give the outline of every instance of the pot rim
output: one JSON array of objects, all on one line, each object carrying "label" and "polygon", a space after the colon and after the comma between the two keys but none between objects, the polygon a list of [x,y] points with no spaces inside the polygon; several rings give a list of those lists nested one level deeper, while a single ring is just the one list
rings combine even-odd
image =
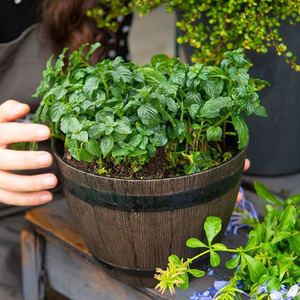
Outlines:
[{"label": "pot rim", "polygon": [[231,159],[223,163],[216,167],[214,167],[208,170],[187,175],[183,175],[174,177],[163,178],[145,179],[129,179],[123,178],[113,177],[98,175],[84,171],[81,170],[76,168],[69,164],[64,161],[59,153],[56,148],[57,143],[61,141],[57,140],[59,139],[51,138],[51,147],[54,155],[56,159],[69,168],[79,173],[84,174],[97,178],[104,179],[102,180],[125,182],[131,183],[136,182],[143,182],[147,183],[156,182],[166,182],[170,181],[183,179],[188,178],[192,178],[207,174],[213,171],[218,171],[216,170],[221,169],[229,165],[235,160],[244,155],[245,152],[247,151],[248,145],[243,149],[238,151]]}]

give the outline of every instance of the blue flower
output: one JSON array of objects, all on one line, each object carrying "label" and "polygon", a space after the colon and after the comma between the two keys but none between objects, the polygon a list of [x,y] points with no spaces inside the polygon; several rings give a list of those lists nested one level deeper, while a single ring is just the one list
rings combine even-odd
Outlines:
[{"label": "blue flower", "polygon": [[257,291],[257,294],[261,294],[266,293],[268,292],[267,283],[262,284],[264,285],[260,285]]},{"label": "blue flower", "polygon": [[249,226],[245,223],[249,218],[252,219],[258,219],[258,215],[255,208],[253,204],[245,198],[244,192],[242,188],[240,188],[240,192],[242,193],[243,197],[241,201],[237,203],[236,204],[235,209],[231,217],[230,221],[226,230],[226,233],[231,232],[235,235],[237,235],[239,229]]},{"label": "blue flower", "polygon": [[292,299],[297,296],[297,295],[299,291],[299,286],[300,285],[296,284],[292,286],[289,290],[286,295],[287,297],[287,299]]},{"label": "blue flower", "polygon": [[273,300],[283,300],[283,295],[278,291],[272,290],[270,294],[270,299]]},{"label": "blue flower", "polygon": [[210,267],[207,271],[207,275],[209,276],[213,276],[214,274],[214,270],[211,268]]},{"label": "blue flower", "polygon": [[214,284],[214,288],[218,291],[224,287],[229,284],[229,281],[215,281]]},{"label": "blue flower", "polygon": [[210,295],[209,291],[206,291],[203,293],[199,291],[195,291],[193,295],[193,296],[190,297],[190,300],[210,300],[213,298]]}]

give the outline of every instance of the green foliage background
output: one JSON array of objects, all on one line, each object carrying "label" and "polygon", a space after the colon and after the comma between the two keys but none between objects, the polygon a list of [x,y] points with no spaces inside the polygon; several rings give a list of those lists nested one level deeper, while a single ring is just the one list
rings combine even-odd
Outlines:
[{"label": "green foliage background", "polygon": [[118,25],[115,20],[117,16],[130,14],[136,9],[140,15],[144,15],[160,5],[164,5],[169,12],[176,10],[182,12],[182,19],[176,23],[178,27],[184,33],[178,39],[178,43],[188,43],[196,49],[192,58],[194,62],[219,63],[222,58],[222,54],[226,51],[242,47],[247,50],[252,50],[261,53],[266,53],[273,47],[279,56],[282,56],[289,65],[296,71],[300,71],[300,66],[297,62],[297,58],[288,48],[279,32],[280,26],[284,23],[295,24],[300,21],[300,0],[200,0],[175,0],[171,1],[161,0],[152,0],[114,1],[98,0],[99,6],[89,11],[88,15],[92,17],[97,21],[99,28],[105,28],[116,30]]}]

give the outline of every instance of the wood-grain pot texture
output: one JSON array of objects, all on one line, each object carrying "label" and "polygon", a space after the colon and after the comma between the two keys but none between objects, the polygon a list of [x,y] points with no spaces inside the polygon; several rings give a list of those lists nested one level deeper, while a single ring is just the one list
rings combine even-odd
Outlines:
[{"label": "wood-grain pot texture", "polygon": [[194,254],[195,250],[185,247],[185,241],[190,237],[204,238],[203,224],[207,216],[218,216],[222,218],[223,228],[225,228],[231,216],[239,188],[245,157],[245,149],[231,160],[218,167],[201,173],[172,178],[149,180],[132,180],[111,178],[95,175],[78,170],[64,162],[61,157],[60,145],[55,144],[54,154],[59,166],[62,187],[74,219],[79,231],[93,255],[101,261],[112,267],[113,273],[119,279],[134,285],[152,286],[156,283],[152,278],[156,267],[166,267],[169,254],[176,254],[180,257],[187,257]]}]

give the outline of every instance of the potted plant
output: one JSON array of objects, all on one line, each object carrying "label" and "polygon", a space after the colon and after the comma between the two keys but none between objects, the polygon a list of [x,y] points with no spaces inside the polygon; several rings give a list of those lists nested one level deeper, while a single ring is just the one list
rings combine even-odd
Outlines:
[{"label": "potted plant", "polygon": [[261,106],[257,92],[265,83],[248,76],[249,65],[241,49],[225,53],[220,66],[206,66],[199,63],[189,67],[176,58],[169,58],[165,55],[155,55],[150,64],[144,66],[124,61],[119,57],[114,60],[107,59],[92,66],[88,63],[89,56],[100,45],[96,44],[88,50],[85,45],[65,58],[66,49],[54,64],[49,61],[42,81],[36,93],[42,100],[36,114],[36,120],[48,124],[54,137],[53,150],[59,167],[62,186],[77,226],[93,255],[111,268],[119,279],[134,285],[153,286],[155,267],[164,264],[167,257],[174,251],[184,257],[192,254],[193,250],[184,248],[183,243],[190,235],[203,236],[202,226],[206,217],[212,214],[221,217],[225,226],[231,215],[239,188],[249,136],[247,126],[243,116],[254,113],[265,117],[265,109]]},{"label": "potted plant", "polygon": [[[270,116],[267,120],[253,118],[247,120],[251,134],[256,137],[255,142],[249,143],[248,155],[252,162],[250,172],[255,175],[283,175],[300,171],[300,139],[293,138],[298,135],[298,116],[300,109],[300,104],[298,100],[299,88],[299,77],[300,65],[296,58],[300,56],[300,40],[299,35],[300,23],[300,2],[287,0],[277,1],[262,0],[258,1],[249,0],[227,1],[166,1],[162,0],[148,1],[107,1],[97,0],[103,9],[95,8],[87,13],[97,21],[99,27],[116,28],[117,24],[114,20],[120,15],[127,14],[136,10],[142,15],[146,14],[160,5],[166,5],[167,11],[171,12],[175,11],[179,17],[176,25],[180,31],[180,35],[177,40],[183,47],[184,53],[188,61],[218,64],[222,59],[224,52],[238,47],[244,48],[254,65],[250,75],[255,77],[264,78],[271,83],[272,88],[266,89],[261,96]],[[269,152],[270,148],[277,149]]]}]

